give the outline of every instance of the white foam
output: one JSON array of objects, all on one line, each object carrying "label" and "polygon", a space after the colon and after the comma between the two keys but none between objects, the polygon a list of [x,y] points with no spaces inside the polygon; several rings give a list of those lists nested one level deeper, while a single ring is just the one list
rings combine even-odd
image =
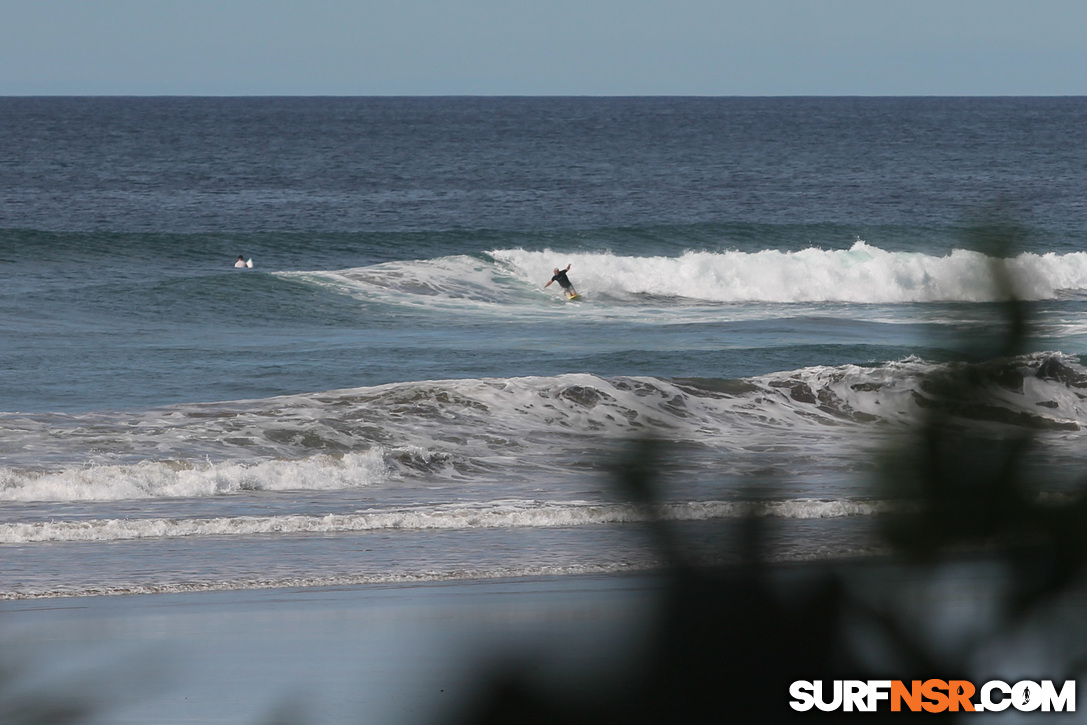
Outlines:
[{"label": "white foam", "polygon": [[0,543],[17,544],[45,542],[110,541],[198,536],[247,536],[277,533],[336,533],[387,530],[463,530],[467,529],[568,527],[645,522],[655,519],[674,521],[698,521],[753,516],[798,519],[818,519],[873,515],[893,510],[893,504],[879,501],[794,499],[782,501],[705,501],[662,504],[650,507],[618,503],[503,501],[469,505],[451,505],[365,511],[349,514],[255,516],[180,519],[142,518],[29,522],[0,524]]},{"label": "white foam", "polygon": [[[677,257],[633,257],[604,253],[559,254],[551,251],[497,250],[489,254],[511,268],[523,281],[546,279],[557,260],[572,264],[571,277],[576,279],[579,290],[590,296],[598,294],[677,297],[716,302],[837,302],[890,304],[916,302],[975,302],[999,300],[1005,295],[993,282],[992,259],[974,251],[956,250],[945,256],[903,252],[888,252],[858,240],[849,249],[829,250],[811,248],[793,252],[766,250],[755,252],[687,252]],[[1018,295],[1025,300],[1053,299],[1059,290],[1087,290],[1087,252],[1060,254],[1025,253],[1007,261]]]},{"label": "white foam", "polygon": [[101,501],[166,497],[197,497],[232,493],[248,490],[330,490],[370,485],[385,478],[386,472],[381,451],[371,451],[335,457],[321,455],[293,461],[272,460],[249,463],[192,463],[173,461],[144,461],[130,465],[96,465],[69,467],[56,471],[26,471],[0,467],[0,500],[19,501]]}]

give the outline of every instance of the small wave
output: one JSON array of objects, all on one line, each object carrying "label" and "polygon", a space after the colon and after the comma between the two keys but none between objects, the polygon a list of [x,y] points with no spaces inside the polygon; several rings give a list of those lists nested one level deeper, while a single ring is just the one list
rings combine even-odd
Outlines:
[{"label": "small wave", "polygon": [[[343,573],[313,576],[293,576],[164,582],[58,586],[51,588],[24,587],[0,592],[0,600],[22,600],[150,594],[180,594],[270,589],[285,589],[382,585],[415,585],[432,583],[583,576],[656,574],[668,565],[658,557],[649,553],[635,553],[621,561],[579,563],[552,565],[529,565],[483,568],[429,569],[397,572]],[[864,545],[821,546],[816,549],[798,549],[767,554],[765,561],[769,563],[805,562],[880,557],[889,555],[888,550]],[[709,555],[698,560],[703,563],[718,566],[742,563],[737,556]]]},{"label": "small wave", "polygon": [[656,519],[675,521],[696,521],[753,516],[796,519],[818,519],[873,515],[892,511],[895,507],[889,502],[865,500],[826,500],[797,499],[782,501],[738,502],[712,501],[661,504],[651,507],[628,504],[533,502],[502,502],[470,506],[452,506],[402,509],[391,511],[368,511],[346,514],[257,516],[179,519],[115,519],[0,524],[0,543],[15,544],[50,542],[91,542],[213,536],[247,536],[267,534],[342,533],[388,530],[455,530],[493,528],[567,527],[644,522]]},{"label": "small wave", "polygon": [[144,461],[131,465],[98,465],[71,467],[56,471],[25,471],[0,467],[0,500],[17,501],[106,501],[160,497],[197,497],[234,493],[242,491],[313,490],[343,489],[371,485],[386,478],[385,464],[380,450],[344,456],[319,456],[293,461],[275,460],[252,463],[195,464],[178,461]]},{"label": "small wave", "polygon": [[333,271],[277,272],[277,276],[308,281],[362,300],[383,302],[391,304],[433,307],[444,302],[453,302],[459,305],[481,305],[508,304],[524,297],[524,287],[500,265],[496,265],[492,259],[467,255],[457,255],[432,259],[382,263],[372,266]]}]

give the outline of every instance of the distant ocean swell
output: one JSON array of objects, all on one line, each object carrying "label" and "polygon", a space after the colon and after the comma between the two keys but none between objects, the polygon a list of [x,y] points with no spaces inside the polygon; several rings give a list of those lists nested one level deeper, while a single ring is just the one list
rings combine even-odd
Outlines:
[{"label": "distant ocean swell", "polygon": [[[743,379],[606,378],[585,374],[525,378],[425,381],[258,400],[169,407],[135,414],[0,415],[6,466],[0,469],[0,501],[80,501],[212,496],[257,490],[334,490],[390,484],[404,478],[469,482],[478,477],[554,475],[554,459],[579,450],[585,466],[599,467],[614,454],[614,442],[651,435],[684,442],[690,465],[726,472],[772,449],[783,460],[825,455],[828,460],[860,452],[886,433],[902,430],[938,402],[926,380],[951,366],[910,358],[874,366],[815,367]],[[991,402],[968,412],[981,423],[1027,429],[1074,443],[1087,427],[1087,372],[1078,359],[1057,353],[1037,353],[981,366]]]},{"label": "distant ocean swell", "polygon": [[[690,251],[674,257],[634,257],[603,253],[567,253],[513,249],[492,250],[481,258],[468,255],[409,262],[392,262],[349,270],[294,273],[369,299],[393,300],[388,294],[405,295],[399,302],[453,300],[498,304],[526,301],[550,277],[553,266],[572,264],[571,276],[579,290],[597,299],[620,301],[647,297],[723,303],[759,302],[766,303],[834,302],[884,304],[944,302],[982,302],[1000,300],[1005,293],[993,283],[992,258],[975,251],[955,250],[944,256],[910,252],[888,252],[858,240],[849,249],[829,250],[812,248],[799,251],[717,252]],[[1026,252],[1005,261],[1019,297],[1026,300],[1054,299],[1063,291],[1087,291],[1087,252],[1038,254]]]}]

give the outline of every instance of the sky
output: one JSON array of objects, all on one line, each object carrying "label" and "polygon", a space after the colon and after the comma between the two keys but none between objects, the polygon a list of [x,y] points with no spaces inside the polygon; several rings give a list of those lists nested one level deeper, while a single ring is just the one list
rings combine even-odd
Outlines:
[{"label": "sky", "polygon": [[0,0],[0,95],[699,95],[722,96],[840,95],[1087,95],[1087,0]]}]

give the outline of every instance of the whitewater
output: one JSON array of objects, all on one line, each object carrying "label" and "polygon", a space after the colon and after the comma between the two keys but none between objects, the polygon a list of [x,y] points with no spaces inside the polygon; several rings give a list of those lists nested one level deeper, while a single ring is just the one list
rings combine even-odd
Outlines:
[{"label": "whitewater", "polygon": [[[809,248],[797,251],[765,250],[754,252],[686,252],[677,257],[636,258],[607,254],[575,256],[581,286],[587,291],[622,299],[635,299],[639,295],[719,303],[769,302],[779,303],[842,302],[860,304],[889,304],[942,302],[990,302],[1006,298],[1008,292],[998,287],[991,270],[997,260],[980,252],[958,249],[941,256],[912,252],[889,252],[857,240],[848,249],[832,250]],[[1064,291],[1083,293],[1087,288],[1087,252],[1037,254],[1026,252],[1000,262],[1006,263],[1017,298],[1028,300],[1052,299]],[[499,250],[488,253],[517,279],[529,283],[559,255],[552,251]]]}]

